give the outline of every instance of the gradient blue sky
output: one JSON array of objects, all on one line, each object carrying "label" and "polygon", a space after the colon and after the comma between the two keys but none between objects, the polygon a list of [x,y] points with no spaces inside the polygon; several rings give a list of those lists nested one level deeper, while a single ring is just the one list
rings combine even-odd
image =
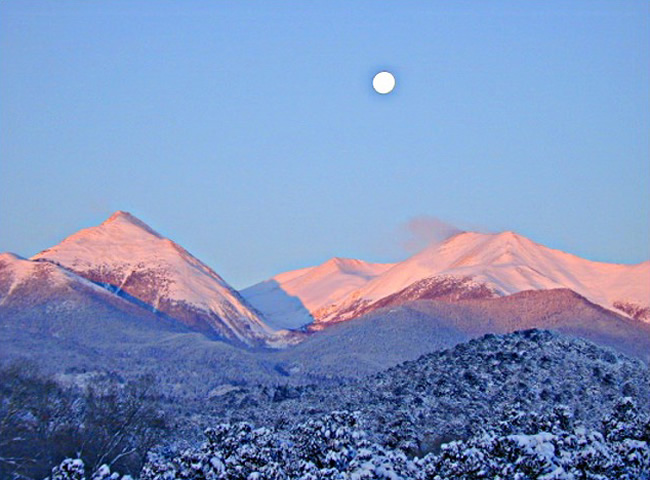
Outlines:
[{"label": "gradient blue sky", "polygon": [[[435,216],[467,229],[514,230],[544,244],[599,261],[634,263],[650,258],[650,3],[645,1],[501,2],[176,1],[44,2],[14,0],[0,2],[0,250],[30,256],[83,227],[100,223],[116,209],[128,210],[205,261],[236,287],[243,287],[282,271],[321,262],[334,255],[386,262],[405,258],[406,223],[418,216]],[[371,90],[371,77],[383,68],[393,71],[399,84],[393,93],[382,97]]]}]

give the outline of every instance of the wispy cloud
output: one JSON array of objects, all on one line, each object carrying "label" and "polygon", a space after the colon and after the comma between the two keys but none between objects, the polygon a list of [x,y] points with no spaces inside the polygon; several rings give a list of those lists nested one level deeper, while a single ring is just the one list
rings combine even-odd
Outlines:
[{"label": "wispy cloud", "polygon": [[427,215],[422,215],[413,218],[404,223],[400,228],[403,239],[402,246],[405,250],[411,253],[421,250],[431,244],[441,242],[460,232],[464,231],[450,223],[444,221],[436,217]]}]

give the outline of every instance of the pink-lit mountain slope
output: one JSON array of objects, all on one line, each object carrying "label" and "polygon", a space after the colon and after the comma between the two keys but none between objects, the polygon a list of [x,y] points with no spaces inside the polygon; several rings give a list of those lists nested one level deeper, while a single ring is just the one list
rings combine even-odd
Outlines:
[{"label": "pink-lit mountain slope", "polygon": [[[289,294],[302,304],[314,320],[311,328],[318,329],[328,324],[358,317],[379,308],[421,299],[452,301],[498,297],[529,290],[570,289],[597,305],[634,319],[650,322],[650,261],[634,265],[609,264],[591,261],[543,246],[513,232],[490,234],[464,232],[456,235],[441,243],[433,245],[402,262],[392,265],[384,265],[385,270],[359,280],[360,286],[335,299],[327,295],[328,290],[322,292],[320,284],[301,280],[314,269],[306,269],[304,275],[294,276],[292,271],[273,278],[280,279],[289,274],[289,281],[277,281],[275,288],[287,294],[289,282],[294,283]],[[256,304],[253,296],[250,300],[263,312],[267,308],[264,303]],[[320,303],[310,302],[310,298],[323,298]]]},{"label": "pink-lit mountain slope", "polygon": [[82,230],[67,238],[59,244],[34,256],[31,260],[38,262],[49,262],[63,267],[120,295],[127,296],[146,305],[154,312],[161,312],[194,330],[234,342],[251,346],[275,343],[279,339],[251,306],[215,272],[177,244],[159,234],[129,213],[118,211],[100,225]]},{"label": "pink-lit mountain slope", "polygon": [[275,328],[297,328],[313,322],[311,313],[341,301],[348,295],[391,268],[394,264],[369,263],[359,260],[335,257],[317,266],[282,273],[241,291],[242,295],[259,310],[263,312],[266,320]]},{"label": "pink-lit mountain slope", "polygon": [[354,318],[375,308],[387,305],[387,298],[390,297],[390,305],[420,298],[445,298],[452,300],[463,298],[483,298],[508,295],[527,290],[545,290],[559,288],[568,288],[603,307],[643,321],[650,321],[650,262],[633,265],[610,264],[591,261],[543,246],[513,232],[490,234],[467,232],[455,235],[441,244],[433,245],[395,266],[352,293],[344,300],[327,308],[313,312],[316,322],[321,324]]},{"label": "pink-lit mountain slope", "polygon": [[56,265],[42,262],[33,262],[11,253],[0,253],[0,306],[6,306],[16,302],[20,302],[31,297],[42,297],[46,296],[41,284],[46,284],[48,292],[64,289],[79,289],[102,294],[108,297],[112,295],[104,289],[83,278]]},{"label": "pink-lit mountain slope", "polygon": [[[64,268],[52,263],[31,261],[10,253],[0,253],[0,328],[2,332],[2,350],[20,349],[21,342],[18,338],[27,339],[31,345],[48,339],[56,339],[56,343],[71,345],[91,339],[95,345],[104,343],[134,341],[144,338],[148,341],[164,333],[187,332],[187,328],[172,319],[153,313],[141,306],[118,296],[106,289]],[[21,354],[36,354],[26,347]],[[80,352],[69,352],[73,356]]]}]

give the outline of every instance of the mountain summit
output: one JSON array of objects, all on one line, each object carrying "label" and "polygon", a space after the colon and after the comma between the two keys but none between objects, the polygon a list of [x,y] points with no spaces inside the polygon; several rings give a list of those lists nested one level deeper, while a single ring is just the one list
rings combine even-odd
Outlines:
[{"label": "mountain summit", "polygon": [[31,260],[50,262],[63,267],[118,294],[145,304],[154,312],[161,312],[200,332],[247,345],[263,344],[274,335],[257,312],[219,275],[176,243],[162,236],[139,219],[127,212],[118,211],[100,225],[82,230],[65,239],[59,244],[35,255]]},{"label": "mountain summit", "polygon": [[352,292],[360,288],[393,266],[393,264],[370,263],[355,259],[335,257],[317,266],[283,273],[245,289],[241,293],[251,303],[264,313],[266,319],[276,328],[297,328],[314,321],[310,313],[340,302]]},{"label": "mountain summit", "polygon": [[[434,244],[400,263],[384,265],[372,275],[356,277],[355,288],[347,290],[344,296],[325,299],[317,305],[309,301],[321,288],[320,284],[303,281],[312,272],[328,264],[301,270],[304,274],[294,277],[291,272],[274,277],[278,283],[277,287],[302,302],[314,320],[313,328],[319,328],[330,323],[353,319],[378,308],[420,299],[434,299],[448,301],[506,296],[526,290],[546,290],[566,288],[605,308],[638,320],[650,321],[650,262],[633,265],[611,264],[591,261],[541,245],[511,231],[492,234],[460,232],[441,243]],[[244,291],[259,290],[261,283]],[[251,296],[250,301],[257,306],[257,297]],[[261,304],[257,307],[264,312],[266,306]]]}]

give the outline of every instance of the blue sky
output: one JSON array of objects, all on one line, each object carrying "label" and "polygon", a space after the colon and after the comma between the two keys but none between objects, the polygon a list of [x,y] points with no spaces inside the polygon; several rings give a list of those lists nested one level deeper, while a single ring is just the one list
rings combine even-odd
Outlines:
[{"label": "blue sky", "polygon": [[[79,229],[99,223],[117,209],[128,210],[205,261],[238,288],[283,271],[321,262],[332,256],[349,256],[374,261],[395,261],[406,257],[407,225],[418,217],[435,216],[465,229],[514,230],[544,244],[599,261],[634,263],[650,258],[650,3],[637,1],[509,2],[375,1],[371,2],[211,1],[78,2],[1,1],[0,6],[0,250],[30,256]],[[381,97],[370,88],[373,74],[386,68],[396,75],[395,92]]]}]

